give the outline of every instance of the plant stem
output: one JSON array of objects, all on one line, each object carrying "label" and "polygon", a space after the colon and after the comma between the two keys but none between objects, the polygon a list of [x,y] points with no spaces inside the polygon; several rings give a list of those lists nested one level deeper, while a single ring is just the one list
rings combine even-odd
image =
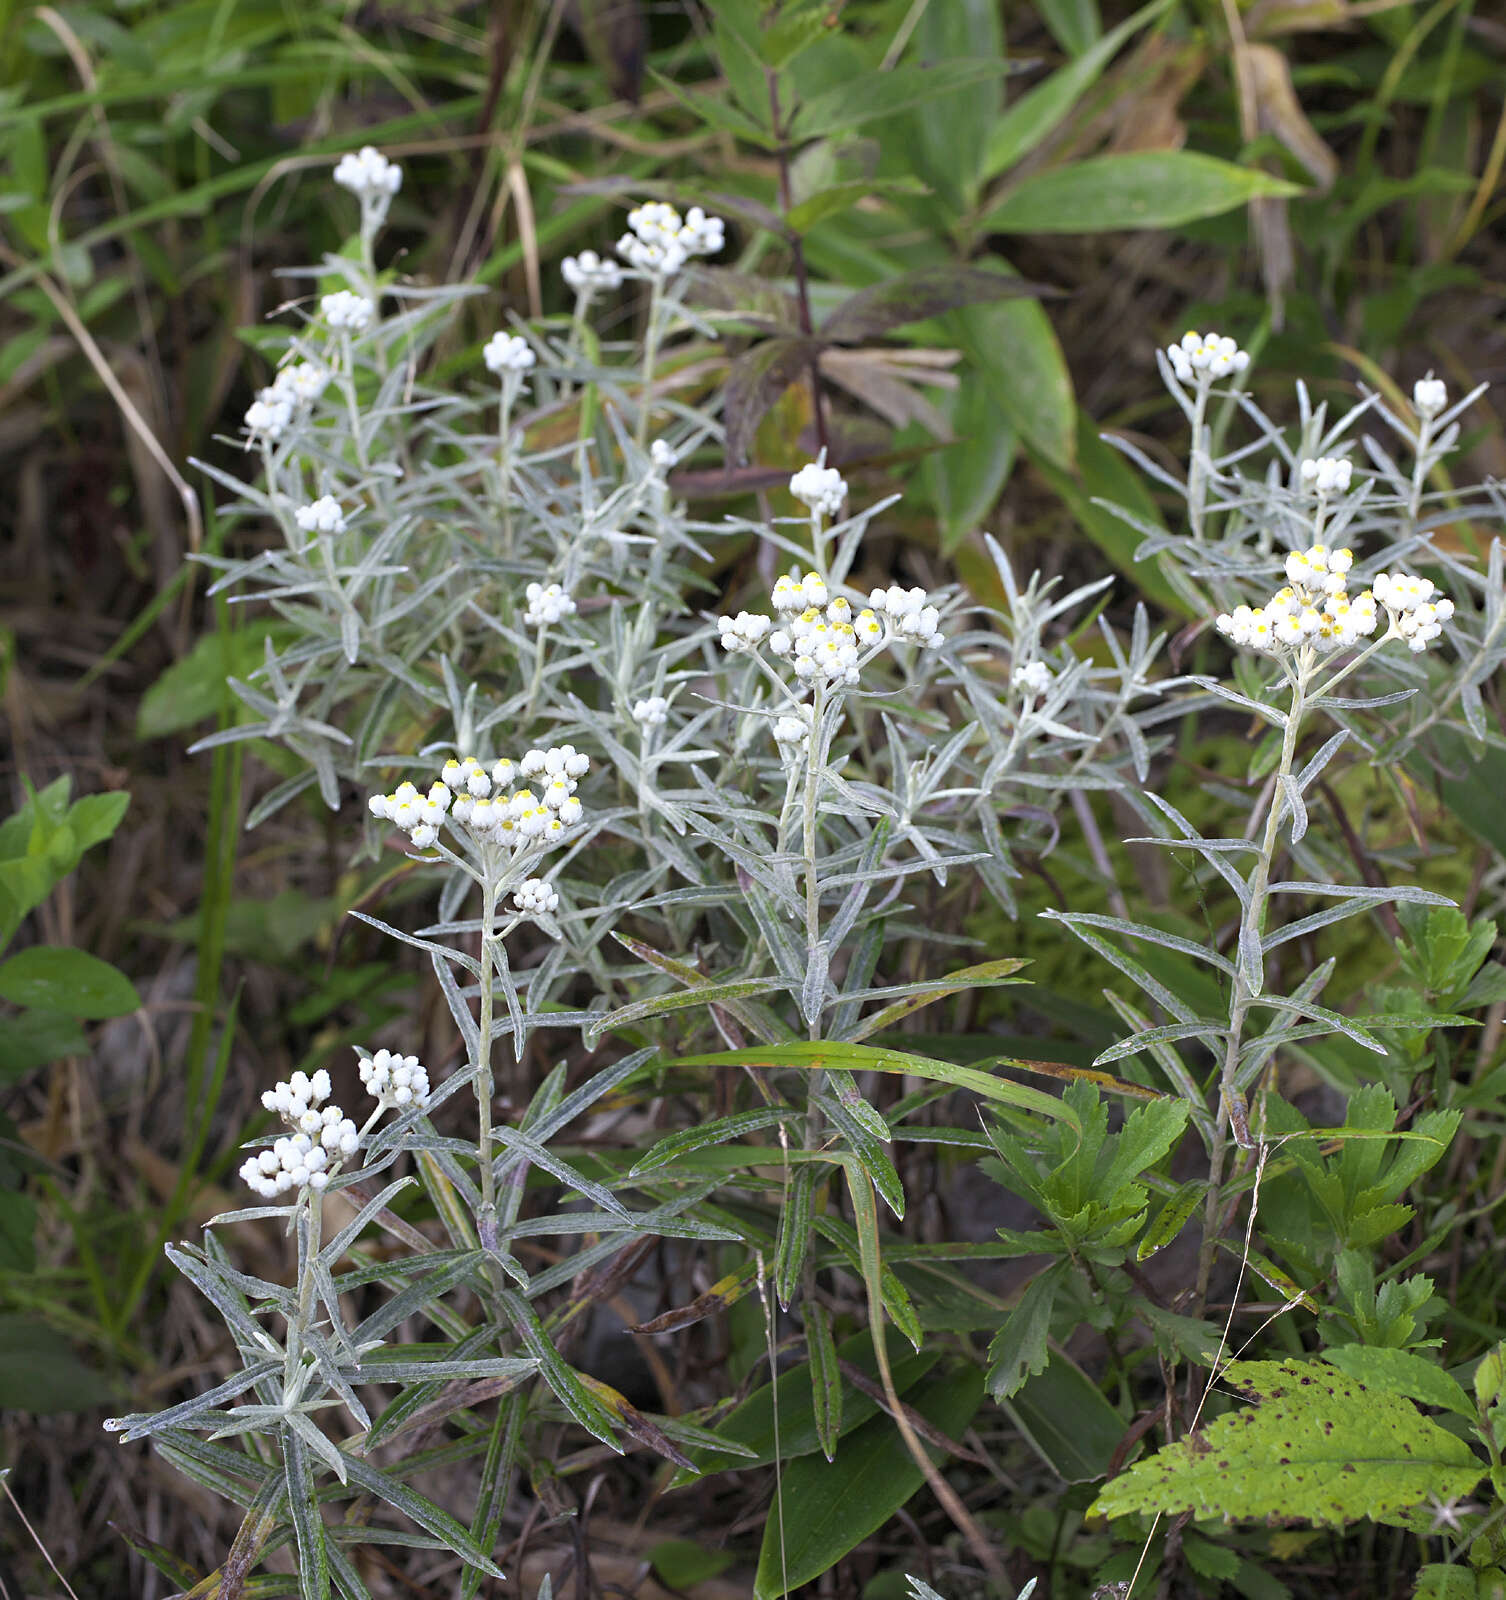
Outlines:
[{"label": "plant stem", "polygon": [[1253,946],[1258,951],[1271,872],[1279,841],[1286,786],[1294,764],[1310,676],[1315,664],[1311,659],[1299,661],[1283,736],[1282,749],[1259,855],[1248,881],[1248,894],[1241,922],[1230,1003],[1229,1022],[1220,1077],[1220,1101],[1210,1154],[1209,1186],[1204,1209],[1204,1224],[1197,1271],[1195,1302],[1199,1316],[1206,1298],[1218,1241],[1222,1204],[1222,1188],[1229,1130],[1241,1148],[1252,1148],[1245,1099],[1238,1085],[1239,1058],[1245,1021],[1261,990],[1246,977],[1245,951]]},{"label": "plant stem", "polygon": [[483,1250],[495,1251],[497,1243],[497,1230],[492,1143],[492,1102],[494,1086],[492,1073],[493,987],[492,939],[497,897],[497,884],[494,872],[488,869],[483,881],[479,986],[480,994],[474,1088],[478,1109],[478,1148],[481,1207],[478,1219],[478,1232]]},{"label": "plant stem", "polygon": [[650,301],[644,345],[641,394],[635,437],[635,441],[640,451],[647,448],[652,406],[652,396],[661,332],[661,317],[663,280],[656,274],[651,280]]},{"label": "plant stem", "polygon": [[[777,73],[771,68],[766,70],[773,129],[780,141],[777,152],[781,220],[785,223],[787,241],[791,250],[801,331],[807,339],[814,339],[807,265],[800,235],[789,228],[788,219],[793,204],[790,177],[790,148],[784,137],[786,131],[782,125]],[[821,451],[829,453],[830,447],[819,368],[819,350],[813,347],[809,359],[809,372],[812,396],[813,418]]]},{"label": "plant stem", "polygon": [[1199,379],[1192,422],[1192,448],[1189,471],[1188,490],[1188,508],[1189,524],[1192,538],[1200,541],[1203,537],[1203,503],[1208,457],[1205,445],[1205,412],[1210,391],[1209,384]]}]

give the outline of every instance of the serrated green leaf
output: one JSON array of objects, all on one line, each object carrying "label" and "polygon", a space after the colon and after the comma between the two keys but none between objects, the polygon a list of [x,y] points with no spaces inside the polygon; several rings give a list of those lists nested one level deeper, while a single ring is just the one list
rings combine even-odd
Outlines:
[{"label": "serrated green leaf", "polygon": [[1032,1375],[1043,1372],[1050,1358],[1048,1341],[1055,1298],[1065,1282],[1070,1263],[1064,1260],[1049,1266],[1033,1278],[989,1347],[988,1393],[999,1402],[1014,1395]]},{"label": "serrated green leaf", "polygon": [[1351,1345],[1331,1348],[1323,1352],[1323,1359],[1371,1389],[1380,1389],[1407,1397],[1421,1404],[1438,1406],[1474,1421],[1478,1410],[1458,1382],[1425,1356],[1412,1351],[1372,1346]]},{"label": "serrated green leaf", "polygon": [[1089,1513],[1110,1517],[1155,1512],[1244,1520],[1299,1520],[1331,1526],[1367,1519],[1407,1526],[1401,1514],[1434,1498],[1463,1498],[1487,1470],[1466,1443],[1424,1416],[1403,1396],[1368,1387],[1319,1363],[1290,1360],[1232,1363],[1223,1380],[1257,1404],[1224,1417],[1128,1469],[1105,1488]]}]

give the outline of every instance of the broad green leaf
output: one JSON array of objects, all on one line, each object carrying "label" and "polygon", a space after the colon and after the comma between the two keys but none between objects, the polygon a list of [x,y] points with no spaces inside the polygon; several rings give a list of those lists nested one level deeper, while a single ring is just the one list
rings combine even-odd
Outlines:
[{"label": "broad green leaf", "polygon": [[1037,461],[1044,476],[1072,513],[1075,521],[1144,597],[1172,615],[1189,616],[1189,609],[1154,561],[1136,562],[1135,552],[1147,537],[1097,501],[1102,500],[1125,507],[1148,524],[1159,525],[1160,515],[1142,481],[1120,454],[1101,440],[1095,423],[1084,413],[1079,411],[1076,424],[1076,477],[1042,457]]},{"label": "broad green leaf", "polygon": [[1048,1344],[1053,1306],[1071,1265],[1064,1260],[1049,1266],[1033,1277],[989,1347],[988,1391],[993,1398],[1001,1401],[1014,1395],[1031,1375],[1043,1372],[1050,1358]]},{"label": "broad green leaf", "polygon": [[723,403],[726,420],[726,458],[730,466],[743,464],[760,421],[790,385],[809,372],[820,351],[820,342],[812,338],[782,336],[764,340],[735,359],[729,369]]},{"label": "broad green leaf", "polygon": [[1059,45],[1071,55],[1080,56],[1090,48],[1101,33],[1098,0],[1037,0],[1039,13]]},{"label": "broad green leaf", "polygon": [[1063,470],[1071,470],[1075,460],[1076,401],[1065,357],[1048,315],[1040,305],[1026,300],[1005,304],[971,307],[957,316],[958,341],[965,350],[980,382],[1004,423],[1046,461]]},{"label": "broad green leaf", "polygon": [[792,136],[799,142],[851,129],[917,105],[945,101],[951,94],[1003,73],[1006,67],[1002,59],[947,61],[928,66],[902,66],[886,72],[865,73],[819,93],[800,106],[793,123]]},{"label": "broad green leaf", "polygon": [[1043,1372],[1031,1378],[1019,1392],[1002,1404],[1025,1438],[1052,1470],[1066,1482],[1088,1482],[1105,1476],[1126,1431],[1126,1423],[1101,1392],[1099,1385],[1063,1353],[1055,1353]]},{"label": "broad green leaf", "polygon": [[1436,1499],[1468,1496],[1487,1468],[1465,1442],[1424,1416],[1403,1396],[1368,1387],[1319,1363],[1288,1360],[1232,1363],[1223,1380],[1257,1405],[1225,1416],[1131,1467],[1102,1490],[1090,1514],[1112,1517],[1156,1512],[1242,1520],[1301,1520],[1332,1527],[1364,1519],[1408,1526],[1402,1513]]},{"label": "broad green leaf", "polygon": [[113,966],[85,952],[62,946],[34,946],[17,953],[0,965],[0,998],[22,1005],[84,1018],[99,1019],[124,1015],[140,1008],[141,1001],[132,983]]},{"label": "broad green leaf", "polygon": [[1440,1367],[1422,1355],[1409,1350],[1361,1345],[1333,1347],[1323,1352],[1323,1359],[1370,1389],[1378,1389],[1404,1396],[1420,1404],[1436,1406],[1473,1420],[1478,1410],[1458,1382]]},{"label": "broad green leaf", "polygon": [[[788,1465],[768,1519],[754,1587],[755,1600],[775,1600],[819,1576],[887,1522],[920,1488],[925,1480],[890,1417],[880,1414],[843,1439],[832,1463],[814,1454],[802,1457]],[[972,1367],[924,1379],[904,1402],[942,1432],[954,1438],[968,1426],[983,1400],[982,1376]]]},{"label": "broad green leaf", "polygon": [[1467,1565],[1448,1565],[1436,1563],[1423,1566],[1418,1573],[1412,1600],[1477,1600],[1481,1593],[1474,1570]]},{"label": "broad green leaf", "polygon": [[656,83],[708,127],[726,132],[766,149],[773,149],[776,141],[760,122],[737,108],[731,100],[721,95],[692,91],[681,86],[673,79],[655,70],[649,69]]},{"label": "broad green leaf", "polygon": [[981,172],[985,180],[997,176],[1038,146],[1060,123],[1132,33],[1167,10],[1172,0],[1152,0],[1080,55],[1015,101],[994,123],[988,137]]},{"label": "broad green leaf", "polygon": [[[818,1451],[822,1446],[816,1426],[813,1374],[808,1362],[782,1372],[775,1384],[758,1388],[714,1428],[717,1435],[731,1444],[753,1452],[752,1456],[730,1457],[707,1451],[690,1452],[701,1473],[770,1465],[777,1459],[789,1460]],[[895,1390],[903,1396],[940,1360],[940,1350],[934,1348],[916,1355],[896,1328],[885,1333]],[[841,1433],[850,1433],[878,1413],[878,1404],[869,1396],[842,1378],[841,1404]],[[836,1357],[877,1381],[877,1366],[873,1338],[866,1329],[837,1344]],[[674,1480],[675,1486],[694,1480],[692,1474],[682,1473]],[[776,1453],[776,1415],[779,1448]]]},{"label": "broad green leaf", "polygon": [[0,1019],[0,1083],[8,1083],[26,1075],[37,1067],[65,1056],[85,1054],[89,1048],[87,1039],[75,1018],[43,1010],[28,1010],[17,1016]]},{"label": "broad green leaf", "polygon": [[[114,1401],[116,1396],[102,1375],[82,1364],[59,1331],[32,1317],[0,1317],[0,1409],[50,1414],[54,1411],[89,1411]],[[5,1205],[7,1195],[0,1195],[0,1205]]]},{"label": "broad green leaf", "polygon": [[804,234],[829,217],[849,209],[864,199],[883,194],[924,194],[926,188],[918,179],[898,177],[894,178],[867,178],[830,184],[794,205],[787,214],[786,220],[793,233]]},{"label": "broad green leaf", "polygon": [[[989,132],[1001,112],[1001,82],[987,79],[914,109],[903,122],[879,134],[886,150],[896,148],[900,158],[913,165],[955,214],[972,208],[985,175],[980,168]],[[912,57],[922,60],[968,59],[1005,61],[1006,50],[998,0],[949,0],[944,4],[928,4],[919,18],[910,46]]]},{"label": "broad green leaf", "polygon": [[1048,287],[1000,272],[964,266],[945,266],[918,269],[855,292],[824,320],[818,331],[822,339],[842,343],[861,343],[899,328],[982,302],[1034,297],[1055,292]]},{"label": "broad green leaf", "polygon": [[36,1250],[37,1204],[32,1195],[13,1188],[0,1188],[0,1273],[33,1273],[36,1269]]},{"label": "broad green leaf", "polygon": [[212,632],[202,636],[187,656],[168,667],[143,695],[138,708],[136,729],[138,740],[160,738],[189,728],[218,712],[226,695],[225,680],[232,676],[245,680],[263,664],[266,639],[287,637],[287,625],[257,623],[232,633]]},{"label": "broad green leaf", "polygon": [[1164,1248],[1177,1237],[1206,1194],[1206,1185],[1196,1180],[1189,1180],[1167,1199],[1137,1245],[1136,1250],[1136,1262],[1143,1262]]},{"label": "broad green leaf", "polygon": [[[682,1057],[668,1064],[674,1066],[754,1065],[773,1070],[788,1068],[811,1071],[834,1067],[854,1071],[873,1070],[902,1075],[912,1075],[970,1090],[988,1099],[1067,1123],[1076,1130],[1080,1126],[1074,1111],[1061,1100],[1007,1079],[996,1078],[977,1068],[867,1045],[797,1041]],[[1014,1065],[1012,1058],[999,1056],[991,1064]],[[1033,1070],[1033,1064],[1018,1063],[1025,1070]]]},{"label": "broad green leaf", "polygon": [[677,1592],[682,1592],[719,1575],[738,1559],[732,1552],[724,1550],[710,1550],[689,1540],[673,1539],[661,1542],[651,1547],[647,1554],[656,1575],[667,1588]]},{"label": "broad green leaf", "polygon": [[1095,233],[1119,229],[1161,229],[1233,210],[1260,196],[1301,196],[1300,187],[1256,169],[1245,168],[1204,155],[1182,151],[1145,151],[1094,157],[1027,177],[984,216],[983,225],[988,231],[1008,233]]},{"label": "broad green leaf", "polygon": [[943,407],[956,437],[953,443],[927,456],[922,472],[939,520],[943,554],[951,555],[993,510],[1014,466],[1019,444],[1018,431],[1002,421],[983,382],[965,382]]}]

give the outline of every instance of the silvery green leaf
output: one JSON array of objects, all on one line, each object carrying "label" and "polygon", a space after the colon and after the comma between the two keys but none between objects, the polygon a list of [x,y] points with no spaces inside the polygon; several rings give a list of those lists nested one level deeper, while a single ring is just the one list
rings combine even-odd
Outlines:
[{"label": "silvery green leaf", "polygon": [[1163,946],[1214,966],[1232,979],[1236,973],[1233,964],[1210,947],[1151,926],[1093,913],[1058,913],[1060,920],[1070,923],[1079,922],[1085,925]]},{"label": "silvery green leaf", "polygon": [[825,940],[818,940],[814,945],[808,947],[806,976],[800,995],[801,1012],[808,1024],[818,1023],[823,1011],[828,988],[829,946]]},{"label": "silvery green leaf", "polygon": [[337,1263],[376,1215],[388,1206],[394,1197],[417,1181],[409,1176],[395,1180],[361,1206],[356,1215],[336,1233],[320,1251],[319,1260],[329,1268]]},{"label": "silvery green leaf", "polygon": [[1216,696],[1263,718],[1279,728],[1285,729],[1288,719],[1285,713],[1272,706],[1266,705],[1228,687],[1216,679],[1193,674],[1187,676],[1186,681],[1196,685]]},{"label": "silvery green leaf", "polygon": [[342,1484],[346,1482],[345,1459],[333,1443],[327,1438],[303,1408],[286,1411],[284,1419],[284,1442],[290,1442],[295,1438],[300,1441],[334,1473]]},{"label": "silvery green leaf", "polygon": [[[489,1357],[450,1356],[448,1350],[432,1359],[419,1359],[399,1351],[382,1350],[371,1352],[350,1375],[362,1383],[398,1383],[506,1378],[520,1379],[533,1375],[538,1369],[538,1362],[530,1357],[493,1358]],[[485,1330],[486,1337],[494,1337],[493,1330]]]},{"label": "silvery green leaf", "polygon": [[390,1474],[381,1470],[360,1456],[341,1451],[345,1472],[349,1481],[407,1517],[440,1541],[443,1547],[497,1579],[502,1580],[505,1574],[473,1542],[468,1530],[453,1517]]},{"label": "silvery green leaf", "polygon": [[1208,1043],[1211,1052],[1214,1040],[1221,1041],[1228,1036],[1228,1021],[1203,1018],[1171,1025],[1149,1028],[1100,1052],[1094,1059],[1092,1065],[1098,1067],[1137,1054],[1155,1044],[1171,1043],[1187,1039],[1198,1039]]},{"label": "silvery green leaf", "polygon": [[1140,964],[1098,936],[1091,927],[1049,908],[1039,914],[1043,917],[1066,924],[1076,936],[1141,988],[1152,1000],[1180,1022],[1189,1023],[1197,1020],[1190,1008]]},{"label": "silvery green leaf", "polygon": [[1264,967],[1262,957],[1261,942],[1258,930],[1246,921],[1241,921],[1237,952],[1237,967],[1247,993],[1257,996],[1261,993],[1264,983]]},{"label": "silvery green leaf", "polygon": [[105,1420],[102,1426],[106,1432],[120,1433],[124,1443],[189,1424],[204,1411],[221,1407],[224,1402],[235,1398],[264,1379],[281,1370],[281,1360],[270,1359],[251,1363],[227,1381],[193,1398],[156,1413],[140,1413]]},{"label": "silvery green leaf", "polygon": [[1281,798],[1290,817],[1290,839],[1293,844],[1297,843],[1307,834],[1308,816],[1299,781],[1288,774],[1278,774],[1278,786]]},{"label": "silvery green leaf", "polygon": [[429,1308],[456,1286],[481,1274],[483,1258],[479,1251],[454,1253],[432,1272],[412,1283],[381,1305],[361,1322],[352,1332],[351,1341],[358,1349],[380,1340],[410,1316],[426,1314]]},{"label": "silvery green leaf", "polygon": [[331,1292],[327,1301],[321,1289],[321,1298],[328,1308],[333,1301],[334,1308],[330,1313],[332,1327],[340,1338],[343,1348],[338,1354],[332,1350],[320,1331],[312,1327],[305,1327],[302,1337],[306,1349],[314,1358],[321,1377],[361,1428],[370,1427],[370,1417],[341,1370],[341,1361],[355,1362],[355,1353],[346,1340],[338,1317],[338,1299],[330,1284]]},{"label": "silvery green leaf", "polygon": [[352,909],[347,914],[406,944],[424,950],[432,956],[460,965],[478,979],[480,975],[479,963],[464,952],[413,936],[365,913]]},{"label": "silvery green leaf", "polygon": [[1350,698],[1331,696],[1318,696],[1307,703],[1313,709],[1350,711],[1355,710],[1373,710],[1400,703],[1412,698],[1418,691],[1410,688],[1379,696],[1360,698]]}]

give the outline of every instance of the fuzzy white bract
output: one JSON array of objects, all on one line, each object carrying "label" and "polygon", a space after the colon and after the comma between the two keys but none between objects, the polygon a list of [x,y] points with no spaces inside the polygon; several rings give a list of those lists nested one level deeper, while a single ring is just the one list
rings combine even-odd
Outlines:
[{"label": "fuzzy white bract", "polygon": [[322,1069],[309,1076],[300,1071],[262,1095],[263,1107],[278,1114],[292,1132],[246,1160],[240,1169],[240,1177],[256,1192],[269,1199],[292,1188],[322,1189],[329,1181],[332,1166],[359,1150],[359,1135],[355,1125],[337,1105],[325,1104],[332,1090],[328,1073]]},{"label": "fuzzy white bract", "polygon": [[302,531],[328,534],[345,532],[346,522],[340,503],[333,497],[326,495],[313,502],[296,508],[294,514],[297,527]]},{"label": "fuzzy white bract", "polygon": [[503,848],[515,855],[556,845],[581,822],[584,812],[576,793],[579,779],[589,770],[589,758],[569,745],[529,750],[518,763],[503,757],[488,767],[475,758],[449,759],[426,794],[407,781],[388,794],[372,794],[367,802],[370,813],[407,833],[414,848],[424,849],[434,844],[446,826],[461,844],[478,849]]},{"label": "fuzzy white bract", "polygon": [[328,327],[335,331],[356,333],[364,331],[371,323],[375,309],[371,301],[366,297],[349,290],[340,290],[322,297],[319,305]]},{"label": "fuzzy white bract", "polygon": [[725,246],[723,219],[708,215],[699,207],[691,207],[683,219],[675,207],[662,202],[646,202],[630,211],[628,218],[628,232],[622,235],[617,244],[617,252],[632,268],[647,276],[667,278],[680,271],[691,257],[717,255]]},{"label": "fuzzy white bract", "polygon": [[1452,619],[1454,612],[1453,601],[1438,592],[1431,580],[1398,573],[1381,572],[1371,583],[1375,598],[1389,613],[1395,633],[1404,639],[1413,653],[1419,653],[1440,636],[1443,625]]},{"label": "fuzzy white bract", "polygon": [[1445,383],[1429,375],[1415,382],[1413,392],[1413,405],[1420,417],[1430,420],[1440,414],[1447,406],[1447,389]]},{"label": "fuzzy white bract", "polygon": [[281,438],[293,421],[294,407],[291,401],[269,388],[264,388],[245,413],[244,425],[248,435],[248,443],[275,442]]},{"label": "fuzzy white bract", "polygon": [[525,593],[527,604],[523,617],[525,625],[536,628],[554,624],[576,613],[577,607],[572,596],[557,583],[543,585],[532,581],[526,586]]},{"label": "fuzzy white bract", "polygon": [[654,469],[662,475],[676,465],[678,458],[677,452],[663,439],[654,439],[650,446],[650,461]]},{"label": "fuzzy white bract", "polygon": [[1210,383],[1216,379],[1247,370],[1250,359],[1248,353],[1238,347],[1235,339],[1212,332],[1203,335],[1190,329],[1180,341],[1167,347],[1166,354],[1176,376],[1182,382]]},{"label": "fuzzy white bract", "polygon": [[311,362],[297,362],[281,368],[274,378],[271,391],[295,405],[311,405],[321,397],[330,380],[329,371]]},{"label": "fuzzy white bract", "polygon": [[483,360],[489,371],[499,376],[507,373],[520,374],[533,368],[536,363],[536,354],[525,338],[503,332],[493,334],[483,349]]},{"label": "fuzzy white bract", "polygon": [[1346,589],[1354,555],[1348,550],[1318,546],[1288,554],[1284,566],[1289,583],[1261,607],[1240,606],[1216,619],[1216,628],[1235,644],[1273,654],[1309,649],[1321,655],[1344,649],[1375,633],[1383,609],[1389,622],[1386,637],[1400,637],[1417,653],[1438,637],[1454,610],[1451,600],[1438,595],[1430,579],[1381,572],[1368,588],[1352,598]]},{"label": "fuzzy white bract", "polygon": [[863,664],[885,644],[912,643],[935,649],[943,643],[938,609],[930,604],[925,589],[896,586],[871,592],[868,606],[858,611],[846,596],[831,596],[825,579],[817,572],[782,574],[773,587],[769,601],[778,621],[746,611],[718,618],[719,641],[728,652],[756,650],[766,640],[771,655],[789,662],[802,684],[821,683],[830,687],[856,685]]},{"label": "fuzzy white bract", "polygon": [[383,1109],[416,1107],[421,1109],[427,1106],[430,1092],[430,1084],[427,1072],[415,1055],[402,1056],[382,1048],[369,1058],[363,1058],[360,1063],[360,1074],[363,1085]]},{"label": "fuzzy white bract", "polygon": [[529,915],[550,914],[558,908],[559,898],[557,891],[543,879],[529,878],[513,894],[513,902],[519,912]]},{"label": "fuzzy white bract", "polygon": [[562,263],[561,274],[567,286],[580,295],[617,289],[622,283],[624,274],[620,264],[600,258],[594,251],[584,250],[577,256],[567,256]]},{"label": "fuzzy white bract", "polygon": [[666,697],[656,695],[639,699],[632,706],[632,717],[645,731],[662,726],[667,722],[669,703]]},{"label": "fuzzy white bract", "polygon": [[848,494],[848,486],[838,470],[825,466],[826,453],[823,449],[816,462],[808,463],[792,476],[789,486],[791,494],[817,514],[829,518],[837,516]]},{"label": "fuzzy white bract", "polygon": [[1301,483],[1310,491],[1320,496],[1347,493],[1352,480],[1353,466],[1349,460],[1339,457],[1321,457],[1303,461],[1300,470]]},{"label": "fuzzy white bract", "polygon": [[1029,696],[1042,696],[1047,692],[1054,680],[1054,675],[1044,662],[1035,660],[1015,668],[1012,677],[1014,686],[1021,689]]},{"label": "fuzzy white bract", "polygon": [[334,181],[364,201],[372,197],[392,197],[400,191],[403,175],[402,168],[372,146],[365,146],[357,153],[345,153],[334,168]]}]

